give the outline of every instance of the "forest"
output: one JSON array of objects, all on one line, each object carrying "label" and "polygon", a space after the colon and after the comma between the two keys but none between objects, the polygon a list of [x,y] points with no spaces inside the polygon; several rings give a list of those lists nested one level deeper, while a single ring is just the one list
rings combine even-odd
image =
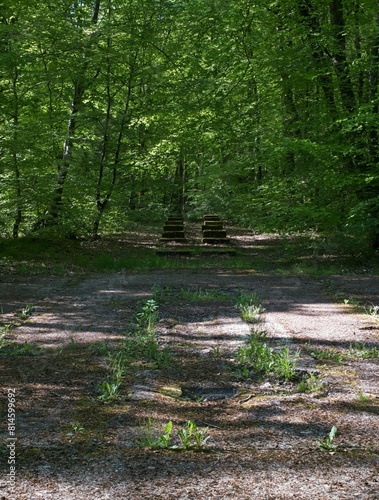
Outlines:
[{"label": "forest", "polygon": [[33,233],[63,234],[94,238],[123,230],[128,221],[161,221],[168,213],[181,212],[189,219],[197,220],[207,211],[215,211],[234,224],[260,231],[313,231],[331,234],[343,234],[373,249],[379,246],[379,147],[379,2],[372,0],[274,0],[62,0],[58,1],[8,0],[0,3],[1,57],[0,88],[0,237],[15,238]]}]

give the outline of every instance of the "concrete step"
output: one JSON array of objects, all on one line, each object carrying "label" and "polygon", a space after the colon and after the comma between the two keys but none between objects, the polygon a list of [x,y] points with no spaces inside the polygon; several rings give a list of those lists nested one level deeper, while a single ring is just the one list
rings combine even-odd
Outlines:
[{"label": "concrete step", "polygon": [[227,236],[227,234],[225,230],[204,230],[203,233],[203,238],[226,238]]},{"label": "concrete step", "polygon": [[206,221],[202,226],[202,231],[209,230],[223,230],[224,228],[222,223],[220,222],[214,222]]},{"label": "concrete step", "polygon": [[164,231],[162,235],[162,238],[184,238],[185,236],[184,231],[180,230],[176,231],[168,230],[170,231]]},{"label": "concrete step", "polygon": [[176,231],[184,231],[184,227],[183,224],[179,225],[180,224],[167,224],[167,222],[163,228],[164,233],[165,232]]}]

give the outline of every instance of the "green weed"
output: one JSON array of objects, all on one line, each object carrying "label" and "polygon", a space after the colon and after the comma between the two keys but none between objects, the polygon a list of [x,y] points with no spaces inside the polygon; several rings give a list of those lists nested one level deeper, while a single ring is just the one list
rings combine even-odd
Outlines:
[{"label": "green weed", "polygon": [[318,448],[323,451],[326,451],[330,453],[334,453],[337,449],[338,445],[333,444],[334,438],[336,437],[337,433],[337,427],[334,425],[326,438],[322,439],[318,439],[317,442]]},{"label": "green weed", "polygon": [[359,400],[362,402],[368,402],[370,399],[370,397],[366,395],[365,395],[363,391],[359,391]]},{"label": "green weed", "polygon": [[70,430],[66,433],[66,437],[68,437],[70,441],[77,437],[83,433],[84,433],[85,429],[79,422],[72,422],[70,425]]},{"label": "green weed", "polygon": [[109,353],[107,357],[107,368],[109,373],[111,373],[114,380],[120,381],[123,376],[124,376],[128,362],[127,358],[123,352],[119,351],[114,353]]},{"label": "green weed", "polygon": [[379,358],[379,351],[377,347],[367,347],[364,343],[356,342],[354,343],[356,344],[350,346],[347,356],[349,357],[347,358],[360,359],[370,359]]},{"label": "green weed", "polygon": [[312,373],[302,379],[298,386],[298,392],[303,393],[314,393],[323,390],[323,382],[318,378],[316,374]]},{"label": "green weed", "polygon": [[260,315],[264,313],[265,309],[262,307],[260,299],[256,293],[250,294],[240,293],[237,299],[236,306],[238,309],[243,320],[248,323],[256,323],[260,321]]},{"label": "green weed", "polygon": [[118,399],[121,395],[120,390],[119,390],[122,384],[122,378],[124,377],[128,363],[124,353],[122,351],[114,353],[109,353],[107,357],[107,369],[109,378],[101,383],[98,388],[100,394],[97,399],[105,403],[110,403]]},{"label": "green weed", "polygon": [[186,451],[191,449],[204,450],[210,437],[208,433],[208,428],[200,429],[193,420],[188,420],[184,426],[177,430],[177,440],[174,440],[173,431],[173,422],[170,420],[164,428],[163,432],[159,431],[156,419],[148,418],[145,423],[143,431],[138,437],[137,442],[138,446],[151,449],[162,449],[181,450]]},{"label": "green weed", "polygon": [[118,399],[121,395],[119,389],[121,385],[121,380],[105,380],[100,384],[98,389],[100,393],[97,399],[105,403],[110,403]]},{"label": "green weed", "polygon": [[343,354],[340,352],[332,348],[327,348],[325,349],[308,349],[308,351],[311,356],[319,361],[332,361],[340,365],[343,361]]},{"label": "green weed", "polygon": [[8,333],[3,327],[0,331],[0,349],[4,348],[5,346],[9,345],[10,341],[10,340],[6,338],[6,337]]},{"label": "green weed", "polygon": [[222,357],[222,353],[221,346],[215,346],[213,349],[213,350],[212,354],[215,359],[218,359]]},{"label": "green weed", "polygon": [[26,305],[22,310],[17,313],[17,317],[24,320],[28,319],[33,313],[34,311],[34,306],[30,305]]},{"label": "green weed", "polygon": [[263,375],[273,375],[283,380],[291,380],[295,377],[297,360],[299,353],[298,351],[292,358],[288,348],[283,348],[276,352],[268,345],[265,333],[257,335],[253,333],[245,345],[240,348],[237,353],[237,360],[240,366],[239,368],[244,378],[249,378],[251,371]]},{"label": "green weed", "polygon": [[152,333],[155,327],[158,317],[158,307],[157,302],[153,299],[148,299],[141,305],[135,316],[135,319],[139,328],[144,330],[148,333]]},{"label": "green weed", "polygon": [[153,301],[154,300],[158,302],[164,300],[173,293],[174,290],[172,286],[168,285],[160,286],[162,285],[153,285],[152,290]]},{"label": "green weed", "polygon": [[94,355],[101,356],[106,356],[109,352],[109,347],[107,343],[103,343],[99,342],[100,343],[95,343],[91,345],[90,350]]},{"label": "green weed", "polygon": [[154,367],[160,368],[164,368],[170,365],[172,358],[170,351],[168,349],[160,347],[158,341],[155,330],[156,323],[158,318],[158,305],[154,299],[147,299],[140,307],[135,315],[136,327],[135,331],[125,333],[121,347],[123,354],[131,360],[144,361],[149,361],[153,362]]},{"label": "green weed", "polygon": [[153,449],[166,448],[170,448],[171,444],[171,440],[173,424],[172,421],[168,421],[162,433],[157,428],[157,424],[156,419],[149,417],[146,421],[144,425],[144,429],[138,437],[137,442],[138,446],[145,448]]},{"label": "green weed", "polygon": [[191,420],[188,420],[183,428],[178,430],[178,437],[180,441],[179,449],[180,448],[187,450],[194,448],[201,449],[205,448],[206,444],[210,437],[208,434],[208,428],[200,429],[197,427],[196,423]]},{"label": "green weed", "polygon": [[5,343],[1,347],[1,339],[0,344],[1,349],[0,354],[7,356],[22,356],[26,355],[31,356],[42,354],[45,350],[27,342],[22,344],[18,344],[11,342],[9,342],[4,339]]}]

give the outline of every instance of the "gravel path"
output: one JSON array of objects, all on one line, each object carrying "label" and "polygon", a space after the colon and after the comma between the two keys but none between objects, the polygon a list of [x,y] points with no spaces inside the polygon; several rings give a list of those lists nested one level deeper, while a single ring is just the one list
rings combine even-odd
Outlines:
[{"label": "gravel path", "polygon": [[[379,348],[379,325],[374,317],[359,313],[351,306],[338,303],[330,296],[331,290],[342,290],[348,296],[378,304],[379,291],[378,278],[358,277],[330,277],[327,283],[305,277],[256,274],[244,271],[204,270],[168,270],[129,275],[125,273],[54,278],[3,276],[0,285],[2,323],[16,321],[18,326],[12,330],[13,340],[46,349],[40,355],[0,356],[2,386],[17,388],[17,436],[18,464],[15,490],[3,479],[0,490],[1,499],[116,499],[221,499],[234,497],[240,499],[379,499],[379,364],[378,359],[354,359],[338,364],[327,361],[320,364],[310,353],[312,349],[332,349],[344,354],[355,341]],[[105,360],[88,349],[91,345],[106,342],[116,347],[132,323],[138,303],[150,297],[153,290],[166,290],[158,300],[160,318],[157,329],[161,343],[172,350],[175,362],[165,370],[143,367],[125,379],[123,398],[113,405],[103,405],[96,400],[96,390],[105,373]],[[235,297],[240,293],[257,293],[265,309],[259,328],[265,329],[274,348],[287,345],[293,353],[301,349],[299,364],[307,370],[315,369],[321,373],[325,389],[320,393],[300,394],[294,387],[280,386],[271,380],[237,380],[231,369],[236,351],[249,335],[251,327],[242,321],[235,306]],[[190,418],[209,428],[211,438],[208,453],[157,451],[138,448],[135,439],[142,419],[153,415],[161,425],[171,419],[178,427]],[[180,389],[185,386],[237,388],[232,398],[203,401],[189,401],[180,396]],[[224,292],[226,298],[212,301],[180,299],[180,290],[199,289]],[[338,426],[338,450],[334,455],[320,451],[315,443],[326,436],[333,424]],[[27,304],[35,306],[33,313],[26,321],[17,318],[16,313]],[[72,422],[81,422],[84,432],[72,439],[67,435]],[[1,448],[2,473],[7,474],[7,448]],[[2,404],[2,421],[6,421],[5,404]],[[2,426],[2,436],[6,439],[6,428]],[[7,401],[3,390],[2,403]]]}]

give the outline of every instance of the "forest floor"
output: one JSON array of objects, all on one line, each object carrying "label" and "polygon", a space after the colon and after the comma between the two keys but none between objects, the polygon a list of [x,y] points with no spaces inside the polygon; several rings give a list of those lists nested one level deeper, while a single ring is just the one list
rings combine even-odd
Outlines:
[{"label": "forest floor", "polygon": [[[379,277],[369,269],[351,272],[308,274],[297,272],[293,265],[287,273],[272,264],[295,252],[299,262],[305,259],[329,262],[336,258],[331,254],[297,253],[296,243],[271,235],[261,235],[230,229],[233,247],[250,265],[233,269],[234,256],[213,255],[207,268],[201,264],[202,256],[174,258],[171,268],[112,272],[85,272],[73,269],[63,273],[22,273],[6,260],[0,279],[0,319],[3,333],[0,355],[1,403],[1,499],[226,499],[379,499]],[[287,351],[297,362],[295,378],[287,381],[271,372],[267,376],[250,367],[244,370],[238,353],[253,333],[276,353]],[[91,243],[93,253],[105,248],[121,256],[136,248],[154,248],[159,233],[128,234],[116,239]],[[195,422],[200,437],[210,436],[201,446],[185,445],[186,422]],[[249,323],[242,319],[238,305],[251,296],[259,307]],[[150,317],[159,349],[144,350],[143,330]],[[15,440],[11,440],[7,422],[7,407],[15,395]],[[114,399],[104,383],[114,381],[117,362],[124,367]],[[173,427],[170,442],[165,444],[163,437],[171,420]],[[9,477],[12,457],[16,463],[14,487]],[[338,428],[334,439],[327,439],[334,425]]]}]

